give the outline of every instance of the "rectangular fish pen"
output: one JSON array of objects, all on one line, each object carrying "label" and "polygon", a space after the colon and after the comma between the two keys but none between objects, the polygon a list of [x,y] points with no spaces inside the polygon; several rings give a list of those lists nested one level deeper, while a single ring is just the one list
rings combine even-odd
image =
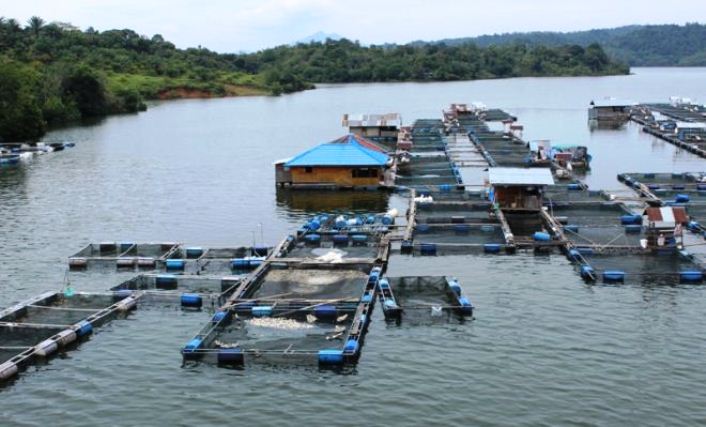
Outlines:
[{"label": "rectangular fish pen", "polygon": [[566,238],[578,246],[595,246],[599,247],[622,246],[640,247],[640,240],[644,238],[644,231],[642,225],[642,216],[633,214],[620,204],[613,202],[589,202],[576,204],[557,204],[549,208],[549,212],[563,227],[563,231]]},{"label": "rectangular fish pen", "polygon": [[356,270],[343,270],[265,269],[260,278],[249,285],[239,294],[239,298],[232,299],[215,314],[211,322],[183,348],[182,353],[185,362],[199,360],[224,366],[238,367],[256,363],[279,364],[302,364],[337,367],[358,361],[373,307],[375,290],[383,269],[375,266],[368,275],[363,268]]},{"label": "rectangular fish pen", "polygon": [[78,252],[69,257],[69,267],[74,270],[79,270],[95,266],[99,267],[138,268],[154,268],[168,259],[178,256],[179,245],[175,243],[149,243],[117,242],[103,242],[96,244],[90,244]]},{"label": "rectangular fish pen", "polygon": [[601,253],[585,248],[580,251],[587,263],[580,267],[580,274],[585,277],[589,271],[593,274],[594,280],[598,280],[604,283],[626,283],[650,285],[703,284],[704,269],[693,262],[691,258],[679,252],[660,254],[644,252],[608,251]]},{"label": "rectangular fish pen", "polygon": [[180,305],[184,308],[193,309],[199,309],[203,307],[217,307],[223,304],[239,286],[244,276],[225,276],[221,277],[193,275],[157,274],[141,274],[110,289],[117,295],[129,295],[135,293],[141,303],[167,303]]},{"label": "rectangular fish pen", "polygon": [[383,312],[386,320],[393,320],[399,323],[422,324],[438,322],[458,321],[462,322],[472,317],[474,307],[456,279],[443,276],[414,276],[410,277],[383,277],[378,284],[378,293]]},{"label": "rectangular fish pen", "polygon": [[90,335],[94,328],[135,308],[137,301],[134,296],[122,296],[111,294],[48,292],[0,311],[0,383],[13,377],[21,370],[38,360],[50,357],[61,351],[67,351]]}]

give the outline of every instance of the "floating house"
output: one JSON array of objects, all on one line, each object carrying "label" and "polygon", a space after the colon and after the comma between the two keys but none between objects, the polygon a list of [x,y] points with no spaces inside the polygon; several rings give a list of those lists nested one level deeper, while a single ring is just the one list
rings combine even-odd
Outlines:
[{"label": "floating house", "polygon": [[288,186],[299,188],[349,188],[376,189],[382,187],[389,187],[394,185],[395,160],[387,154],[384,149],[372,142],[357,135],[350,134],[333,141],[321,144],[294,157],[275,162],[276,184],[282,187]]},{"label": "floating house", "polygon": [[631,109],[637,105],[637,103],[627,100],[609,99],[603,99],[605,100],[591,101],[591,107],[589,110],[589,120],[594,120],[600,122],[624,122],[629,120]]},{"label": "floating house", "polygon": [[685,142],[694,141],[702,141],[706,140],[706,123],[700,122],[696,123],[690,122],[676,122],[675,127],[675,131],[676,137],[680,140]]},{"label": "floating house", "polygon": [[687,225],[690,218],[683,207],[647,207],[643,213],[643,226],[646,232],[645,247],[651,249],[655,249],[674,248],[682,242],[683,226]]},{"label": "floating house", "polygon": [[344,114],[342,121],[342,125],[348,128],[350,133],[377,141],[392,142],[397,141],[399,131],[402,125],[402,120],[400,114],[396,113],[389,113],[385,114]]},{"label": "floating house", "polygon": [[546,186],[555,184],[549,168],[510,168],[494,167],[489,169],[489,182],[492,187],[492,200],[503,210],[521,212],[539,212],[542,208],[544,190]]}]

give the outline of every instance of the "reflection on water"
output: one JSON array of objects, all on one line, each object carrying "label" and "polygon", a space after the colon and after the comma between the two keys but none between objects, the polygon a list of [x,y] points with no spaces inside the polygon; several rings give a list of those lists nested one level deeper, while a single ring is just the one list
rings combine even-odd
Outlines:
[{"label": "reflection on water", "polygon": [[386,191],[358,191],[350,190],[346,191],[324,190],[294,190],[287,188],[277,188],[276,195],[278,208],[293,213],[317,214],[322,212],[373,213],[385,212],[387,209],[390,193]]}]

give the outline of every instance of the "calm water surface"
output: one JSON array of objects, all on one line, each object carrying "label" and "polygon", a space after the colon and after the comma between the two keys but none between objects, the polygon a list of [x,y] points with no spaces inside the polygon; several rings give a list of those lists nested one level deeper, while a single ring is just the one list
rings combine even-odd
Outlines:
[{"label": "calm water surface", "polygon": [[[540,425],[706,424],[706,324],[706,288],[699,286],[662,287],[585,285],[562,256],[391,258],[389,274],[457,275],[477,307],[477,319],[469,324],[426,327],[387,326],[376,311],[358,367],[347,376],[305,368],[261,367],[236,372],[206,365],[182,369],[179,349],[209,317],[209,313],[185,313],[173,307],[142,307],[126,320],[112,321],[77,350],[25,373],[0,392],[0,425],[185,425],[305,423],[318,425],[383,424]],[[329,86],[289,96],[164,102],[141,114],[108,118],[97,125],[53,131],[44,139],[76,142],[77,148],[41,157],[19,168],[0,170],[0,282],[3,291],[0,306],[7,306],[45,290],[61,288],[67,257],[89,242],[105,240],[174,241],[210,246],[276,242],[298,226],[307,213],[329,210],[380,211],[403,202],[399,196],[359,193],[295,194],[275,191],[272,162],[345,133],[339,122],[343,113],[400,111],[406,124],[417,118],[436,118],[448,103],[478,101],[516,113],[525,128],[525,139],[550,139],[556,143],[587,144],[594,157],[593,170],[585,179],[593,189],[621,188],[615,178],[618,172],[706,171],[705,161],[639,131],[632,124],[618,131],[589,131],[586,121],[589,100],[612,95],[642,101],[666,101],[671,94],[706,100],[706,68],[688,69],[637,69],[632,76],[597,78],[529,78],[475,82],[380,84]],[[119,283],[125,276],[81,273],[75,277],[77,290],[100,291]]]}]

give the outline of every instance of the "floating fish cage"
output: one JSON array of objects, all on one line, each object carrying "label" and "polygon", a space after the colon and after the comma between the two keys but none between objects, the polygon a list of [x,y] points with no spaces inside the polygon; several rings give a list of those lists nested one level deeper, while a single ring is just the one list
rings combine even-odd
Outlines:
[{"label": "floating fish cage", "polygon": [[382,309],[386,320],[416,324],[450,320],[462,321],[473,316],[474,307],[456,279],[443,276],[416,276],[414,277],[384,277],[378,283],[378,293]]},{"label": "floating fish cage", "polygon": [[470,201],[487,200],[484,191],[468,191],[461,186],[445,185],[439,185],[437,186],[415,186],[415,190],[417,197],[422,197],[427,199],[427,202],[456,201]]},{"label": "floating fish cage", "polygon": [[[292,315],[282,314],[246,316],[230,312],[216,312],[216,320],[204,328],[201,333],[189,341],[181,351],[185,362],[200,361],[228,367],[240,367],[255,364],[319,365],[338,366],[355,362],[358,358],[362,341],[354,335],[363,335],[368,325],[358,326],[363,319],[355,319],[355,311],[345,312],[336,307],[329,311],[336,313],[336,317],[318,317],[313,308],[306,310],[298,309]],[[301,320],[300,315],[306,316]]]},{"label": "floating fish cage", "polygon": [[355,300],[364,292],[371,263],[362,263],[358,265],[329,263],[312,265],[272,262],[267,264],[255,275],[250,277],[250,281],[245,281],[243,286],[236,295],[234,299],[256,299],[276,297],[280,299],[331,300]]},{"label": "floating fish cage", "polygon": [[477,223],[497,223],[497,219],[492,216],[492,205],[489,201],[467,202],[456,202],[436,201],[428,202],[423,199],[418,199],[416,206],[416,213],[415,217],[417,224],[433,224],[437,223],[448,224]]},{"label": "floating fish cage", "polygon": [[352,259],[378,259],[383,257],[388,245],[381,243],[381,234],[354,233],[344,233],[330,234],[308,233],[298,237],[290,236],[285,242],[276,258],[303,259],[310,259],[325,262],[339,262]]},{"label": "floating fish cage", "polygon": [[[605,251],[601,253],[592,248],[578,247],[575,251],[582,255],[584,262],[579,264],[579,272],[584,279],[591,281],[598,281],[604,283],[627,283],[655,285],[698,284],[703,283],[704,269],[694,262],[691,257],[677,251],[659,254],[647,252]],[[568,256],[572,258],[572,252]]]},{"label": "floating fish cage", "polygon": [[250,298],[234,299],[215,313],[211,322],[181,350],[185,361],[200,360],[224,366],[242,366],[254,363],[283,364],[305,364],[336,367],[352,363],[358,360],[373,309],[375,290],[383,270],[376,266],[367,275],[360,270],[342,271],[296,271],[289,269],[282,276],[278,270],[270,270],[256,283],[244,290],[243,296]]},{"label": "floating fish cage", "polygon": [[141,274],[122,283],[110,289],[117,295],[126,295],[139,290],[139,302],[159,303],[170,303],[179,304],[186,308],[216,307],[221,305],[239,286],[244,276],[231,276],[215,277],[191,275],[159,274]]},{"label": "floating fish cage", "polygon": [[61,351],[67,351],[90,335],[95,328],[114,318],[125,314],[136,307],[137,300],[133,295],[123,296],[111,294],[75,293],[64,293],[48,292],[0,311],[0,382],[10,379],[20,371],[36,361],[50,357]]},{"label": "floating fish cage", "polygon": [[413,236],[414,242],[420,244],[462,244],[481,245],[489,243],[497,243],[504,244],[506,243],[503,231],[500,222],[494,223],[460,223],[438,224],[418,224],[414,227]]},{"label": "floating fish cage", "polygon": [[69,257],[69,265],[71,269],[76,270],[86,269],[90,266],[116,266],[120,268],[146,268],[153,269],[164,263],[169,259],[179,255],[179,245],[175,243],[149,243],[117,242],[105,242],[96,244],[90,244],[75,254]]},{"label": "floating fish cage", "polygon": [[[647,185],[654,184],[660,185],[665,189],[683,190],[688,188],[692,189],[696,189],[701,185],[706,184],[706,173],[702,172],[686,172],[682,173],[623,173],[618,175],[618,180],[630,186],[637,182]],[[701,188],[706,190],[706,186]]]},{"label": "floating fish cage", "polygon": [[584,189],[584,186],[578,183],[571,183],[566,185],[554,185],[545,187],[544,196],[544,204],[547,206],[554,206],[569,203],[596,202],[607,201],[610,199],[610,195],[603,191],[590,190]]},{"label": "floating fish cage", "polygon": [[592,203],[566,204],[552,206],[549,211],[558,223],[562,224],[564,236],[576,245],[619,246],[625,246],[640,247],[640,240],[644,238],[644,230],[642,224],[642,216],[638,214],[633,214],[620,204],[612,202],[597,202]]},{"label": "floating fish cage", "polygon": [[222,276],[226,276],[234,274],[244,274],[255,269],[264,263],[267,258],[272,254],[274,248],[267,246],[262,245],[250,247],[218,248],[211,248],[204,250],[200,248],[194,248],[194,254],[198,253],[196,249],[201,250],[203,254],[194,260],[182,259],[178,261],[174,261],[172,266],[166,264],[166,272],[178,273],[183,271],[195,274],[201,274]]}]

